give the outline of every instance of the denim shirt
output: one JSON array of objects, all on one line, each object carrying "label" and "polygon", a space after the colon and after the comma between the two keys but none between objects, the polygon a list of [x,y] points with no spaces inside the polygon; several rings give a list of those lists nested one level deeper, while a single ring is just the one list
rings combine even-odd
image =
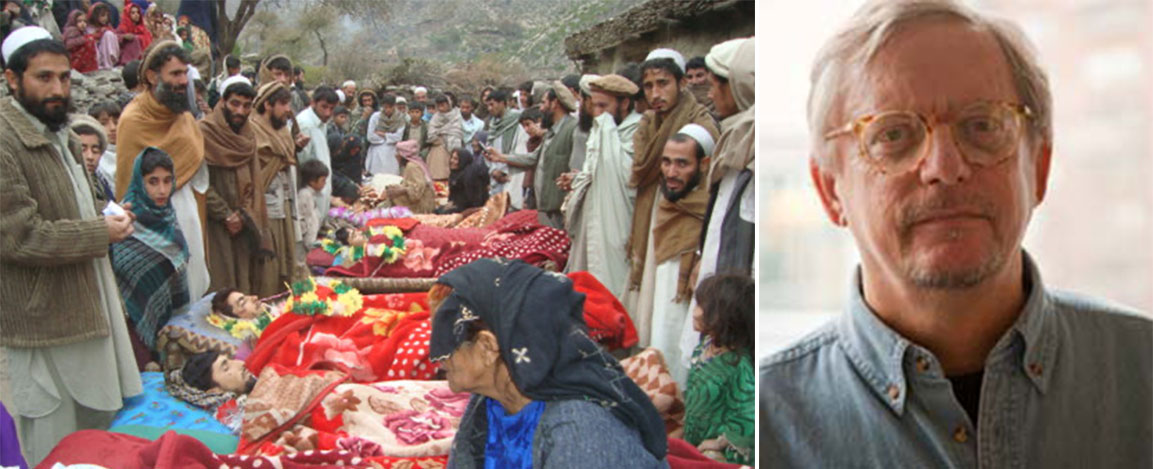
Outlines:
[{"label": "denim shirt", "polygon": [[759,455],[761,467],[1045,467],[1153,467],[1153,322],[1134,311],[1075,294],[1046,290],[1032,258],[1023,253],[1031,290],[1021,315],[990,352],[986,360],[976,428],[956,398],[933,353],[903,337],[879,320],[861,297],[859,269],[854,279],[847,312],[787,349],[766,358],[761,367]]}]

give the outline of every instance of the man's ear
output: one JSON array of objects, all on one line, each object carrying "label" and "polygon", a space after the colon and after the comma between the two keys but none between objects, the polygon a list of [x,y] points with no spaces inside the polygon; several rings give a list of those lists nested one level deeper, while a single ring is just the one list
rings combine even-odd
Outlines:
[{"label": "man's ear", "polygon": [[147,83],[141,83],[150,88],[152,83],[157,83],[157,72],[152,70],[145,70],[145,76]]},{"label": "man's ear", "polygon": [[1048,140],[1039,145],[1034,157],[1035,193],[1035,200],[1034,205],[1038,205],[1043,201],[1047,191],[1047,185],[1050,172],[1052,152],[1052,143]]},{"label": "man's ear", "polygon": [[817,155],[810,155],[810,174],[827,215],[834,224],[838,226],[847,226],[848,222],[847,218],[844,213],[844,206],[837,193],[836,188],[836,180],[831,171],[821,165]]},{"label": "man's ear", "polygon": [[5,68],[4,72],[4,76],[8,85],[10,95],[15,95],[16,86],[17,82],[17,76],[14,71]]}]

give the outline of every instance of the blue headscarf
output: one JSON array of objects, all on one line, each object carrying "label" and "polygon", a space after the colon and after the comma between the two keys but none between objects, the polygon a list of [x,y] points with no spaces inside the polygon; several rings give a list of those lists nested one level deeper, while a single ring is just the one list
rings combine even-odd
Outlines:
[{"label": "blue headscarf", "polygon": [[[188,255],[187,244],[179,228],[175,213],[171,203],[171,197],[175,190],[175,182],[169,194],[168,203],[162,207],[156,205],[146,192],[142,170],[142,164],[145,154],[151,151],[160,152],[171,161],[170,157],[164,151],[154,147],[147,147],[138,154],[135,160],[132,178],[128,189],[121,203],[131,203],[131,210],[136,216],[136,223],[138,228],[142,227],[163,239],[165,243],[177,244],[181,246],[186,260]],[[148,244],[148,239],[141,238]],[[140,235],[139,230],[134,236]]]},{"label": "blue headscarf", "polygon": [[572,281],[562,274],[548,272],[518,260],[480,259],[443,275],[438,281],[453,288],[439,307],[432,321],[430,356],[433,361],[444,360],[466,341],[470,322],[480,319],[497,338],[501,355],[517,388],[529,398],[541,401],[582,400],[601,404],[628,427],[638,430],[645,447],[657,460],[665,459],[668,447],[665,424],[648,396],[623,371],[618,361],[588,336],[583,316],[585,295],[574,290]]}]

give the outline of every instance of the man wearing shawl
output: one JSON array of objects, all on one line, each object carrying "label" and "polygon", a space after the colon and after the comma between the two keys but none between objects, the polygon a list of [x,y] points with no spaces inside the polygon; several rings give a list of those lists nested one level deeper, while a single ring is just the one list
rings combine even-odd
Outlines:
[{"label": "man wearing shawl", "polygon": [[[350,131],[362,139],[365,139],[367,135],[369,122],[374,113],[379,110],[378,99],[376,94],[371,90],[366,89],[357,93],[357,100],[358,106],[355,111],[351,113],[352,119],[350,127]],[[405,119],[408,118],[402,113],[400,118]]]},{"label": "man wearing shawl", "polygon": [[[519,124],[520,111],[508,109],[507,104],[509,96],[504,90],[495,90],[489,94],[486,103],[489,109],[490,115],[488,124],[489,140],[488,145],[498,150],[503,154],[526,153],[528,135]],[[509,205],[518,209],[523,206],[524,197],[521,189],[525,173],[518,171],[512,175],[507,164],[501,163],[494,163],[490,168],[492,176],[492,186],[489,195],[495,195],[501,192],[509,192]]]},{"label": "man wearing shawl", "polygon": [[[637,200],[632,222],[632,230],[629,240],[629,254],[630,266],[629,291],[639,290],[647,259],[650,233],[659,208],[658,200],[660,191],[661,165],[666,142],[671,136],[689,124],[695,124],[707,130],[710,139],[715,140],[719,135],[715,122],[707,108],[699,103],[692,94],[684,91],[684,60],[679,53],[670,49],[658,49],[651,52],[641,66],[642,82],[648,107],[634,137],[635,154],[629,185],[637,189]],[[642,316],[633,302],[624,302],[634,314],[634,318],[646,323],[647,310]],[[677,297],[686,301],[691,295],[678,293]],[[701,203],[707,202],[707,195],[702,191],[699,197],[706,198]],[[648,341],[642,332],[642,345]]]},{"label": "man wearing shawl", "polygon": [[641,347],[654,347],[661,351],[669,365],[671,375],[680,383],[687,382],[687,368],[681,365],[681,358],[692,351],[680,349],[680,341],[685,320],[691,318],[689,306],[694,288],[691,276],[699,258],[697,252],[704,217],[708,201],[708,193],[704,178],[715,142],[708,130],[696,124],[688,124],[672,135],[664,145],[661,158],[658,200],[651,221],[650,235],[646,237],[645,256],[642,262],[643,272],[633,311]]},{"label": "man wearing shawl", "polygon": [[127,192],[136,158],[146,147],[155,146],[171,156],[175,166],[175,193],[170,202],[188,244],[189,254],[188,276],[189,292],[193,298],[200,298],[208,289],[210,283],[203,232],[203,196],[209,185],[208,171],[204,164],[204,138],[189,108],[187,71],[189,58],[181,46],[171,40],[154,43],[142,61],[138,73],[140,84],[147,89],[132,100],[121,115],[118,130],[116,170],[116,194],[119,201]]},{"label": "man wearing shawl", "polygon": [[633,162],[633,137],[642,118],[634,109],[632,98],[639,88],[625,77],[613,74],[604,76],[590,82],[590,98],[594,119],[587,146],[587,153],[582,170],[577,173],[569,173],[559,179],[562,189],[570,188],[572,192],[565,204],[565,225],[574,240],[565,272],[589,271],[619,299],[623,298],[629,275],[626,246],[633,215],[635,192],[628,184]]},{"label": "man wearing shawl", "polygon": [[565,224],[560,210],[565,193],[555,184],[555,180],[568,170],[573,144],[572,136],[576,126],[576,119],[569,114],[577,108],[575,100],[570,91],[558,80],[543,97],[540,108],[546,115],[545,121],[549,124],[543,142],[534,153],[527,154],[503,155],[495,151],[491,152],[489,158],[497,162],[514,164],[522,167],[535,168],[534,186],[541,223],[561,230]]},{"label": "man wearing shawl", "polygon": [[410,139],[397,144],[398,154],[405,159],[405,166],[402,172],[403,180],[401,184],[386,187],[386,194],[393,206],[406,206],[414,213],[419,214],[431,213],[435,208],[435,193],[430,170],[419,155],[418,144]]},{"label": "man wearing shawl", "polygon": [[268,231],[271,239],[274,256],[257,260],[254,270],[253,289],[259,297],[271,296],[282,291],[286,283],[291,284],[297,277],[295,270],[295,243],[299,240],[294,222],[296,214],[295,200],[296,192],[295,155],[296,151],[293,138],[287,125],[292,116],[291,103],[292,93],[282,82],[274,80],[264,84],[259,88],[254,104],[254,110],[249,119],[255,138],[258,163],[257,189],[255,193],[264,195]]},{"label": "man wearing shawl", "polygon": [[433,315],[429,359],[441,363],[453,392],[467,391],[473,394],[462,417],[450,453],[448,467],[463,468],[500,467],[614,467],[647,468],[667,467],[668,440],[663,422],[652,402],[623,371],[619,363],[589,336],[584,317],[586,295],[576,292],[571,279],[516,261],[481,259],[441,276],[437,284],[451,288]]},{"label": "man wearing shawl", "polygon": [[255,257],[261,249],[270,252],[271,242],[267,235],[264,201],[261,191],[257,188],[259,169],[256,157],[256,140],[253,126],[248,122],[256,92],[246,78],[238,76],[221,82],[223,96],[212,112],[199,122],[204,138],[205,156],[210,182],[206,195],[206,238],[212,249],[208,255],[208,265],[211,277],[211,292],[227,287],[253,292],[253,272]]},{"label": "man wearing shawl", "polygon": [[[721,118],[722,133],[717,142],[706,180],[710,193],[710,197],[705,221],[698,278],[702,279],[719,272],[752,275],[755,237],[755,192],[754,188],[755,146],[754,118],[755,114],[754,37],[726,41],[714,46],[706,57],[711,84],[710,95]],[[699,341],[699,334],[694,333],[691,317],[686,319],[682,329],[680,350],[693,350]],[[682,357],[682,366],[687,366],[688,357]]]},{"label": "man wearing shawl", "polygon": [[113,266],[127,315],[132,322],[139,338],[152,354],[156,353],[156,334],[168,321],[173,310],[190,303],[186,274],[189,253],[170,201],[171,193],[162,195],[164,204],[158,204],[145,189],[145,172],[171,166],[171,157],[153,146],[143,150],[135,160],[130,184],[122,202],[130,205],[136,219],[132,236],[123,242],[113,245],[111,254]]},{"label": "man wearing shawl", "polygon": [[5,136],[0,147],[0,279],[0,344],[8,360],[11,395],[5,397],[19,424],[24,454],[30,464],[38,464],[61,438],[80,429],[106,427],[125,399],[142,391],[119,293],[108,256],[109,246],[125,239],[134,232],[130,214],[99,216],[100,204],[81,163],[79,144],[70,138],[66,124],[71,82],[59,79],[71,73],[66,48],[41,27],[24,27],[13,32],[2,44],[10,96],[0,99],[0,134]]},{"label": "man wearing shawl", "polygon": [[459,109],[454,107],[447,95],[440,95],[435,98],[436,113],[429,122],[427,139],[430,145],[427,160],[433,181],[444,181],[448,179],[450,171],[449,164],[450,151],[462,147],[463,139],[462,117]]},{"label": "man wearing shawl", "polygon": [[396,109],[396,97],[391,94],[385,94],[381,99],[382,109],[372,114],[366,128],[368,147],[365,166],[369,174],[400,174],[400,164],[396,154],[396,144],[401,141],[406,128],[405,121],[406,116]]},{"label": "man wearing shawl", "polygon": [[[300,128],[301,134],[309,136],[309,142],[300,152],[297,160],[301,163],[312,160],[318,160],[332,173],[331,157],[328,146],[326,126],[331,118],[334,108],[339,102],[339,97],[331,87],[322,86],[315,89],[311,105],[295,117]],[[324,189],[317,198],[316,203],[321,219],[327,214],[330,204],[332,189],[332,178],[327,178]]]},{"label": "man wearing shawl", "polygon": [[485,122],[473,112],[477,110],[477,101],[473,98],[469,96],[463,96],[459,104],[459,108],[462,120],[463,141],[466,145],[470,143],[478,131],[484,130],[485,126]]}]

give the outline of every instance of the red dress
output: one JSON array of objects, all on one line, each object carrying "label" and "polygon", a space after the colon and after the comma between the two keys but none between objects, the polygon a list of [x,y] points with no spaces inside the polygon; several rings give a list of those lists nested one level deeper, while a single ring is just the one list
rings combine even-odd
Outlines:
[{"label": "red dress", "polygon": [[69,51],[71,65],[73,69],[81,73],[91,72],[98,68],[96,56],[96,43],[99,36],[86,34],[77,27],[78,18],[84,15],[82,11],[74,10],[70,15],[63,32],[64,42]]}]

